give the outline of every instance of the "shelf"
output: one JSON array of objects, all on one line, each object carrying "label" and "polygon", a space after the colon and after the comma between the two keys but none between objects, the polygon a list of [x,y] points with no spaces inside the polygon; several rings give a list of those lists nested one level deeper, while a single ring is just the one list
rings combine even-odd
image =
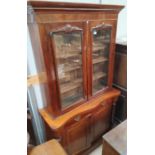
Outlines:
[{"label": "shelf", "polygon": [[60,90],[62,94],[77,88],[80,87],[81,87],[82,79],[79,79],[75,80],[73,82],[73,80],[69,83],[68,83],[61,85],[60,86]]},{"label": "shelf", "polygon": [[[61,70],[62,73],[58,74],[59,78],[59,80],[61,80],[69,79],[70,82],[70,73],[66,73],[69,72],[76,71],[80,69],[82,69],[82,68],[81,64],[77,64],[75,67],[75,63],[73,66],[72,63],[69,67],[69,65],[65,67],[62,69]],[[67,80],[67,81],[68,81],[69,80]]]},{"label": "shelf", "polygon": [[103,62],[108,61],[108,59],[104,57],[100,57],[98,58],[94,58],[93,60],[93,64],[95,64]]},{"label": "shelf", "polygon": [[93,94],[97,93],[97,92],[106,88],[106,86],[104,85],[97,85],[93,86]]},{"label": "shelf", "polygon": [[67,67],[66,66],[64,72],[68,72],[76,70],[82,68],[78,63],[77,66],[73,66],[71,65]]},{"label": "shelf", "polygon": [[99,47],[93,47],[93,52],[96,52],[100,50],[104,50],[106,48],[102,46],[101,47],[97,46]]},{"label": "shelf", "polygon": [[[63,54],[59,54],[60,56],[55,57],[58,59],[64,59],[72,57],[81,56],[81,52],[73,51],[70,53]],[[74,54],[74,52],[75,52],[75,53]]]},{"label": "shelf", "polygon": [[62,107],[63,108],[67,106],[70,106],[72,103],[77,101],[83,98],[82,94],[80,94],[76,93],[78,94],[72,96],[68,96],[64,98],[63,97],[62,104],[63,102]]},{"label": "shelf", "polygon": [[110,38],[102,37],[99,37],[95,38],[94,42],[104,42],[105,43],[110,42]]},{"label": "shelf", "polygon": [[94,74],[93,78],[93,82],[95,80],[97,80],[101,78],[106,76],[107,74],[103,72],[99,72],[99,73]]}]

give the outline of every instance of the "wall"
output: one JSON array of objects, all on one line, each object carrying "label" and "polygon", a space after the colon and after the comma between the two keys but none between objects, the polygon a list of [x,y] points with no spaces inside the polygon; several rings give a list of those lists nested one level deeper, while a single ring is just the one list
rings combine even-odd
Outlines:
[{"label": "wall", "polygon": [[123,42],[127,41],[127,0],[102,0],[102,4],[114,4],[119,5],[123,5],[126,7],[119,13],[118,20],[118,24],[117,29],[116,42],[120,42],[124,41]]},{"label": "wall", "polygon": [[[36,75],[37,73],[36,64],[35,66],[35,61],[33,53],[33,49],[32,49],[29,33],[27,29],[28,34],[27,32],[27,75]],[[43,107],[43,103],[42,99],[43,99],[41,92],[41,89],[39,85],[34,85],[36,86],[29,86],[31,87],[27,89],[33,89],[35,92],[36,96],[35,96],[38,106],[38,108],[42,108]]]}]

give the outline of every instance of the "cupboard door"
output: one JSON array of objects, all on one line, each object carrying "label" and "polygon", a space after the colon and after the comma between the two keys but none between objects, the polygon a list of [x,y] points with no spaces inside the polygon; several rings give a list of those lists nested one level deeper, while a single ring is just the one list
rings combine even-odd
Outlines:
[{"label": "cupboard door", "polygon": [[75,154],[83,150],[84,150],[89,147],[91,143],[90,144],[91,130],[90,126],[91,120],[91,115],[87,115],[89,116],[85,116],[85,118],[79,119],[81,118],[76,117],[73,124],[66,127],[66,136],[67,150],[69,154],[70,155]]},{"label": "cupboard door", "polygon": [[57,82],[58,92],[59,96],[59,100],[61,109],[65,109],[73,105],[81,102],[85,100],[86,100],[87,95],[86,91],[86,76],[84,71],[86,68],[86,62],[85,57],[86,59],[84,48],[85,43],[84,38],[84,24],[82,23],[64,23],[58,24],[51,24],[47,26],[47,30],[50,36],[50,43],[53,54],[54,59],[55,71]]},{"label": "cupboard door", "polygon": [[92,75],[92,80],[91,78],[92,84],[92,95],[93,95],[103,90],[108,87],[108,78],[110,57],[111,38],[112,38],[111,34],[112,30],[112,25],[108,24],[100,24],[96,22],[94,24],[92,21],[91,26],[91,49],[92,67],[92,71],[91,69]]},{"label": "cupboard door", "polygon": [[112,104],[106,103],[102,103],[104,104],[100,107],[98,109],[96,112],[93,116],[93,136],[94,138],[92,139],[96,140],[98,138],[109,129],[110,129],[111,122],[112,110]]}]

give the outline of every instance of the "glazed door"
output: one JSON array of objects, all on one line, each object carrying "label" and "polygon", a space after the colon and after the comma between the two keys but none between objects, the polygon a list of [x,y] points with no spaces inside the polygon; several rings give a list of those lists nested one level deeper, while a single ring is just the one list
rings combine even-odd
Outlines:
[{"label": "glazed door", "polygon": [[63,110],[73,106],[73,105],[82,103],[83,102],[87,99],[87,88],[86,86],[87,82],[87,78],[85,73],[86,67],[86,52],[84,46],[85,46],[85,42],[84,33],[85,35],[84,27],[84,23],[70,23],[66,22],[68,23],[56,23],[46,25],[46,32],[47,32],[49,36],[48,38],[50,45],[51,56],[53,57],[53,62],[56,80],[57,88],[58,99],[59,107]]},{"label": "glazed door", "polygon": [[112,49],[112,37],[113,23],[109,22],[102,23],[104,22],[101,21],[93,21],[95,22],[90,22],[90,45],[91,45],[89,53],[90,55],[90,70],[89,83],[90,81],[90,92],[91,96],[95,95],[109,87],[110,83],[109,84],[110,70],[110,65],[112,65],[112,61],[114,61],[111,59]]}]

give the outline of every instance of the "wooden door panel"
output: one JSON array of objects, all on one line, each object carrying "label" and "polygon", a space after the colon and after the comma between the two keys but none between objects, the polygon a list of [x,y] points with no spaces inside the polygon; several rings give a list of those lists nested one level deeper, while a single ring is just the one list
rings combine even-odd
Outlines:
[{"label": "wooden door panel", "polygon": [[112,104],[106,103],[107,104],[103,104],[103,106],[99,108],[98,109],[94,115],[93,116],[93,138],[94,136],[93,140],[97,139],[98,138],[110,128],[111,121],[112,109]]},{"label": "wooden door panel", "polygon": [[79,120],[75,123],[73,125],[69,126],[66,127],[66,139],[67,147],[67,151],[70,155],[75,154],[83,150],[84,150],[90,146],[90,139],[89,141],[91,134],[90,122],[91,120],[91,115],[90,115],[86,116],[86,117]]}]

